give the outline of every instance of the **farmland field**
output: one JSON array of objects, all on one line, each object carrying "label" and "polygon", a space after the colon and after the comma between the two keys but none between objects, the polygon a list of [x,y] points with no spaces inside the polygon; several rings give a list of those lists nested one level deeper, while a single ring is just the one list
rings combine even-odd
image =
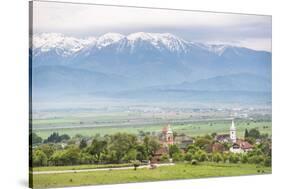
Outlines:
[{"label": "farmland field", "polygon": [[[76,134],[80,134],[84,136],[93,136],[96,134],[104,135],[107,134],[113,134],[117,132],[124,132],[136,134],[140,131],[149,132],[160,132],[164,125],[165,125],[171,122],[164,123],[160,123],[148,124],[133,126],[108,126],[102,127],[96,126],[90,127],[85,127],[63,128],[37,129],[34,126],[34,131],[40,136],[45,139],[53,132],[58,132],[61,134],[67,134],[71,136],[75,136]],[[202,120],[200,121],[192,121],[184,123],[176,123],[172,124],[173,130],[178,133],[184,133],[190,136],[198,136],[208,134],[210,134],[214,132],[219,133],[228,133],[230,125],[230,120],[222,120],[206,121]],[[247,127],[247,129],[254,128],[258,128],[261,133],[267,133],[271,136],[271,126],[272,124],[270,120],[259,121],[247,120],[240,120],[236,121],[237,133],[238,137],[243,137],[244,132]]]},{"label": "farmland field", "polygon": [[257,167],[257,165],[247,164],[235,164],[213,163],[204,163],[197,165],[186,164],[182,163],[179,163],[173,166],[163,167],[159,167],[153,170],[147,169],[140,169],[136,170],[131,169],[125,170],[113,170],[93,172],[71,173],[49,174],[32,175],[35,189],[36,188],[70,186],[91,185],[106,184],[136,182],[154,181],[182,179],[199,178],[213,177],[226,176],[234,176],[254,174],[271,174],[271,167]]}]

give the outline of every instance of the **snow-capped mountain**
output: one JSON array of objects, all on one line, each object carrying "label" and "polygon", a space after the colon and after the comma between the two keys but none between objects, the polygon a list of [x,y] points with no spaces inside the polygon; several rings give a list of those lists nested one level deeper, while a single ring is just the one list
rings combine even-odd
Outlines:
[{"label": "snow-capped mountain", "polygon": [[[81,38],[69,37],[62,34],[56,33],[47,33],[35,34],[33,38],[33,50],[39,50],[42,54],[55,49],[58,50],[58,55],[67,56],[74,55],[84,48],[94,48],[100,49],[116,45],[117,43],[119,53],[121,49],[125,51],[129,48],[129,52],[134,52],[135,48],[140,46],[146,44],[151,47],[160,50],[167,50],[171,52],[182,53],[187,53],[190,48],[200,48],[212,52],[217,52],[219,48],[222,49],[228,47],[224,45],[217,46],[213,45],[207,45],[196,43],[186,41],[169,33],[150,33],[138,32],[126,36],[118,33],[107,33],[97,38],[93,37],[85,38]],[[39,57],[40,53],[34,55]]]},{"label": "snow-capped mountain", "polygon": [[[220,44],[222,45],[212,45],[188,41],[169,33],[149,33],[140,32],[127,35],[123,35],[118,33],[107,33],[98,37],[78,38],[56,33],[44,33],[33,35],[32,58],[33,81],[34,89],[38,91],[51,88],[55,91],[84,91],[88,92],[115,91],[138,89],[155,86],[168,85],[185,86],[180,83],[196,83],[186,88],[199,90],[200,86],[208,86],[208,82],[212,82],[212,87],[219,91],[220,87],[216,88],[217,84],[213,81],[223,82],[223,86],[228,86],[228,81],[235,82],[235,78],[230,80],[229,77],[216,78],[219,76],[225,76],[239,74],[249,74],[251,81],[256,79],[253,75],[264,78],[270,82],[271,72],[271,53],[264,51],[258,51],[242,47]],[[261,89],[259,84],[248,88],[255,91],[269,90],[268,83],[266,88]],[[241,90],[247,89],[247,86],[242,86]],[[237,91],[240,86],[234,85]],[[203,79],[203,82],[195,82]],[[239,81],[241,84],[241,76]]]}]

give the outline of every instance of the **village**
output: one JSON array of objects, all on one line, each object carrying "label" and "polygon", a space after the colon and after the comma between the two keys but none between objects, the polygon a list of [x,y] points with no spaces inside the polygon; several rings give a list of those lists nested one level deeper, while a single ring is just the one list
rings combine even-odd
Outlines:
[{"label": "village", "polygon": [[[229,130],[229,134],[224,134],[214,135],[214,139],[213,137],[214,142],[208,146],[208,148],[207,152],[218,152],[222,153],[225,152],[229,152],[241,154],[242,153],[246,153],[252,150],[254,146],[247,141],[246,140],[237,138],[236,132],[236,128],[233,119]],[[180,134],[175,136],[174,135],[173,131],[170,125],[165,126],[162,131],[163,132],[159,135],[159,139],[161,143],[161,148],[158,149],[153,157],[152,161],[154,162],[158,162],[160,161],[162,156],[169,154],[169,146],[173,145],[177,145],[182,152],[183,153],[187,150],[189,145],[195,144],[195,140],[191,137],[188,136],[184,134]]]},{"label": "village", "polygon": [[[154,168],[161,164],[166,163],[183,162],[183,161],[196,163],[204,161],[238,163],[238,162],[271,165],[271,139],[268,135],[259,133],[258,129],[245,130],[244,138],[238,138],[234,119],[229,121],[229,130],[222,134],[213,133],[195,137],[191,137],[184,133],[180,133],[174,132],[172,126],[169,124],[163,127],[161,131],[148,134],[142,133],[137,135],[126,133],[118,133],[111,135],[89,137],[85,137],[78,135],[72,138],[65,134],[61,135],[55,132],[45,140],[39,140],[39,143],[33,146],[32,162],[34,167],[41,166],[63,166],[70,165],[93,164],[103,165],[110,164],[115,164],[118,166],[129,165],[137,167],[141,165],[149,165]],[[37,134],[33,134],[34,139]]]}]

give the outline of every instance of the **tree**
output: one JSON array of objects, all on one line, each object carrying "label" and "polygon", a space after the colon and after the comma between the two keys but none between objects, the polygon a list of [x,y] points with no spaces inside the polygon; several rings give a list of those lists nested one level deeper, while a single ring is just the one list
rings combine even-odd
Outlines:
[{"label": "tree", "polygon": [[212,138],[214,138],[218,135],[216,134],[218,133],[214,132],[211,134]]},{"label": "tree", "polygon": [[160,145],[157,139],[153,137],[145,136],[144,141],[144,145],[148,156],[153,156],[155,153],[160,147]]},{"label": "tree", "polygon": [[33,152],[32,157],[32,165],[35,166],[45,166],[47,165],[47,161],[48,159],[46,155],[42,150],[38,149],[37,149]]},{"label": "tree", "polygon": [[137,154],[137,150],[135,149],[130,149],[125,155],[123,159],[124,160],[130,162],[128,161],[136,160]]},{"label": "tree", "polygon": [[173,144],[174,145],[170,145],[169,148],[169,154],[171,158],[175,158],[174,157],[173,155],[180,152],[180,150],[177,145]]},{"label": "tree", "polygon": [[32,142],[31,141],[32,145],[43,143],[42,142],[42,138],[40,137],[35,133],[30,133],[30,136],[29,136]]},{"label": "tree", "polygon": [[79,163],[84,164],[92,164],[90,163],[94,162],[93,155],[92,157],[89,153],[81,152],[79,155]]},{"label": "tree", "polygon": [[46,154],[47,158],[50,158],[52,155],[56,150],[54,145],[52,144],[43,144],[41,145],[37,148],[41,150]]},{"label": "tree", "polygon": [[94,160],[97,162],[100,162],[100,158],[102,153],[106,150],[107,146],[107,142],[104,140],[93,139],[92,144],[88,147],[86,151],[92,155],[94,156]]},{"label": "tree", "polygon": [[63,151],[61,150],[57,150],[59,151],[55,151],[49,159],[49,160],[51,163],[51,164],[56,166],[61,165],[65,165],[65,163],[63,157]]},{"label": "tree", "polygon": [[207,151],[211,150],[209,149],[211,144],[212,144],[211,136],[207,135],[204,137],[198,137],[195,141],[195,145],[201,149]]},{"label": "tree", "polygon": [[53,143],[51,142],[56,143],[61,141],[58,133],[54,132],[43,142],[46,143]]},{"label": "tree", "polygon": [[115,134],[110,136],[110,143],[108,144],[109,148],[109,151],[114,151],[117,153],[115,154],[118,162],[120,162],[130,149],[135,148],[137,144],[137,138],[136,136],[132,134],[122,133],[117,133]]},{"label": "tree", "polygon": [[82,149],[83,149],[87,147],[87,143],[85,139],[83,139],[80,141],[79,148]]},{"label": "tree", "polygon": [[[105,155],[104,159],[109,163],[119,163],[119,160],[117,156],[117,152],[115,150],[112,150],[108,151]],[[101,158],[103,157],[102,155]]]},{"label": "tree", "polygon": [[78,163],[79,162],[80,152],[79,148],[75,146],[69,146],[67,149],[63,150],[62,157],[61,157],[64,163],[64,164],[73,165]]},{"label": "tree", "polygon": [[134,167],[135,172],[137,169],[137,167],[139,167],[141,163],[140,162],[139,160],[135,160],[133,161],[132,162],[133,165]]},{"label": "tree", "polygon": [[64,135],[58,136],[60,137],[60,141],[66,141],[70,139],[70,136],[66,134],[62,134]]},{"label": "tree", "polygon": [[249,133],[247,129],[246,127],[244,135],[244,139],[248,138],[249,137]]},{"label": "tree", "polygon": [[260,136],[260,133],[258,129],[251,129],[248,134],[248,137],[251,137],[256,139],[260,138],[261,134]]},{"label": "tree", "polygon": [[60,136],[59,133],[55,132],[54,132],[43,142],[46,143],[58,143],[64,141],[71,139],[70,138],[67,134],[64,134]]},{"label": "tree", "polygon": [[146,150],[144,145],[143,144],[139,144],[136,146],[137,154],[136,159],[140,161],[148,159],[147,151]]}]

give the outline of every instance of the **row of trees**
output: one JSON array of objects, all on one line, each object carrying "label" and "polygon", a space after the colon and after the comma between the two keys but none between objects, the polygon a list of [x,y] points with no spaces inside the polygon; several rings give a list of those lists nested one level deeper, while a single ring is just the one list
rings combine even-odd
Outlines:
[{"label": "row of trees", "polygon": [[[106,135],[102,137],[98,135],[91,140],[79,136],[78,139],[70,139],[70,137],[56,133],[52,133],[45,143],[42,143],[33,149],[31,159],[33,166],[66,165],[88,164],[95,163],[124,163],[150,160],[161,146],[157,137],[146,135],[140,139],[136,135],[124,133],[118,133],[111,135]],[[162,156],[161,161],[165,162],[171,158],[175,161],[196,161],[200,162],[209,161],[215,162],[244,163],[249,163],[262,164],[267,166],[271,166],[271,144],[270,140],[264,140],[259,144],[254,146],[254,149],[250,152],[243,154],[235,154],[227,152],[230,146],[230,143],[218,144],[222,148],[218,150],[213,150],[212,147],[216,142],[213,136],[207,135],[202,137],[197,137],[192,145],[188,145],[184,151],[176,145],[169,146],[169,153]],[[60,141],[63,141],[67,143],[66,147],[61,145]],[[38,137],[35,133],[32,137],[38,140]]]},{"label": "row of trees", "polygon": [[135,135],[124,133],[118,133],[113,135],[107,135],[103,137],[97,136],[96,135],[89,145],[86,140],[82,139],[79,144],[74,144],[68,145],[64,148],[61,147],[61,145],[54,143],[42,144],[33,150],[32,157],[32,162],[33,166],[61,165],[89,164],[90,163],[121,163],[130,162],[134,160],[142,161],[150,159],[154,154],[160,147],[160,145],[157,138],[149,136],[144,137],[143,141],[139,141]]},{"label": "row of trees", "polygon": [[39,136],[35,133],[31,133],[29,137],[31,140],[32,145],[37,145],[43,143],[57,143],[69,140],[70,138],[70,136],[66,134],[60,135],[58,134],[60,133],[55,132],[53,133],[45,140],[44,140]]}]

